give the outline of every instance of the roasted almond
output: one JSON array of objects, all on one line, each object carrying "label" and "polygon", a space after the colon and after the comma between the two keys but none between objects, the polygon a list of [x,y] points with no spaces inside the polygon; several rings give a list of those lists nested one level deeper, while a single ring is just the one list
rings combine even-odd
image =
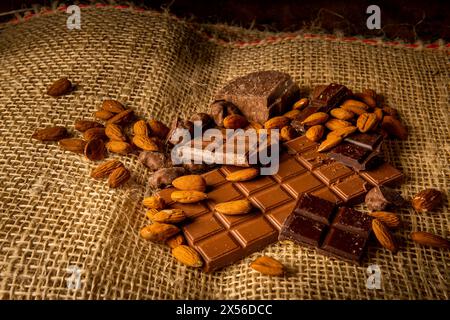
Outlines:
[{"label": "roasted almond", "polygon": [[377,118],[378,122],[381,122],[383,118],[383,110],[380,108],[375,108],[374,112]]},{"label": "roasted almond", "polygon": [[133,143],[139,148],[146,151],[158,151],[159,149],[158,145],[151,139],[147,136],[139,135],[135,135],[132,140]]},{"label": "roasted almond", "polygon": [[43,129],[39,129],[34,132],[32,136],[33,139],[36,139],[42,141],[57,141],[65,138],[68,134],[66,127],[56,126],[54,127],[48,127]]},{"label": "roasted almond", "polygon": [[68,80],[69,79],[65,77],[56,81],[48,88],[47,93],[49,95],[53,97],[58,97],[65,94],[69,93],[72,89],[72,83]]},{"label": "roasted almond", "polygon": [[227,215],[238,215],[245,214],[249,213],[252,209],[252,205],[250,201],[246,199],[242,199],[244,200],[238,200],[220,203],[216,204],[214,208],[216,212],[221,213]]},{"label": "roasted almond", "polygon": [[95,128],[86,129],[88,130],[84,131],[83,136],[86,141],[89,141],[93,139],[99,139],[106,140],[107,138],[106,134],[105,133],[105,128],[101,127],[93,127]]},{"label": "roasted almond", "polygon": [[153,223],[141,229],[140,233],[141,237],[147,240],[158,242],[164,242],[171,237],[179,233],[180,229],[174,225],[161,223]]},{"label": "roasted almond", "polygon": [[108,183],[110,188],[116,188],[122,185],[129,180],[130,176],[131,176],[129,170],[127,169],[123,166],[120,166],[113,170],[109,176]]},{"label": "roasted almond", "polygon": [[158,211],[157,209],[149,209],[148,211],[147,209],[146,215],[149,219],[153,221],[153,219],[156,213],[157,215]]},{"label": "roasted almond", "polygon": [[198,253],[192,248],[188,246],[184,245],[180,245],[172,249],[172,253],[173,257],[177,259],[180,262],[190,267],[192,267],[197,268],[202,266],[203,262]]},{"label": "roasted almond", "polygon": [[133,150],[131,145],[129,143],[117,140],[111,140],[106,144],[106,148],[111,152],[124,155],[129,153]]},{"label": "roasted almond", "polygon": [[74,125],[75,129],[81,132],[84,132],[89,129],[97,127],[103,127],[103,125],[95,121],[85,120],[83,120],[79,119],[81,120],[76,120]]},{"label": "roasted almond", "polygon": [[257,122],[250,121],[249,124],[246,129],[253,129],[257,132],[262,129],[264,128],[263,125]]},{"label": "roasted almond", "polygon": [[169,247],[173,249],[173,248],[177,247],[186,243],[184,236],[182,234],[178,234],[174,236],[173,236],[168,239],[167,239],[166,243]]},{"label": "roasted almond", "polygon": [[102,109],[97,111],[93,114],[96,118],[107,121],[108,120],[114,116],[114,113],[113,113]]},{"label": "roasted almond", "polygon": [[168,134],[170,130],[165,124],[155,119],[150,119],[148,122],[148,124],[150,128],[152,134],[157,136],[159,138],[164,140]]},{"label": "roasted almond", "polygon": [[228,129],[236,129],[245,128],[249,123],[247,119],[243,116],[238,114],[231,114],[224,118],[223,123],[224,127]]},{"label": "roasted almond", "polygon": [[294,103],[293,108],[295,110],[301,110],[305,108],[309,104],[309,100],[306,98],[301,98],[301,99]]},{"label": "roasted almond", "polygon": [[288,125],[283,127],[282,127],[280,131],[280,135],[279,136],[282,141],[289,141],[297,137],[298,136],[297,132],[292,126]]},{"label": "roasted almond", "polygon": [[376,211],[374,212],[368,213],[368,215],[378,219],[379,220],[384,223],[387,227],[392,229],[399,228],[401,225],[401,221],[399,216],[395,214],[390,212],[380,211]]},{"label": "roasted almond", "polygon": [[110,100],[107,100],[103,101],[102,105],[102,109],[109,112],[114,113],[120,113],[124,111],[125,109],[123,105],[118,101],[109,99]]},{"label": "roasted almond", "polygon": [[91,175],[92,178],[99,179],[107,177],[116,169],[124,165],[118,160],[113,159],[115,160],[110,160],[103,163],[98,166],[92,170]]},{"label": "roasted almond", "polygon": [[353,126],[349,126],[347,127],[339,128],[339,129],[331,131],[327,136],[327,140],[329,136],[337,136],[343,139],[353,133],[356,132],[357,128],[358,127]]},{"label": "roasted almond", "polygon": [[341,108],[335,108],[330,111],[331,116],[332,116],[337,119],[344,120],[349,120],[353,118],[354,117],[354,113],[345,109]]},{"label": "roasted almond", "polygon": [[412,232],[410,236],[413,241],[420,244],[434,247],[439,248],[450,249],[450,242],[446,239],[444,238],[431,233],[425,232]]},{"label": "roasted almond", "polygon": [[182,190],[180,191],[176,190],[178,191],[173,191],[171,194],[171,199],[176,202],[183,203],[194,203],[207,199],[207,194],[203,192],[197,191],[186,191]]},{"label": "roasted almond", "polygon": [[351,126],[351,123],[347,121],[338,119],[330,119],[325,123],[325,127],[328,127],[326,128],[332,131],[346,127]]},{"label": "roasted almond", "polygon": [[108,120],[107,119],[107,124],[116,124],[123,125],[129,123],[134,117],[134,113],[132,109],[127,109],[117,114],[116,114]]},{"label": "roasted almond", "polygon": [[358,128],[360,132],[364,133],[369,131],[373,129],[377,126],[378,122],[378,121],[377,117],[375,113],[364,113],[359,116],[357,120],[357,128]]},{"label": "roasted almond", "polygon": [[327,113],[323,112],[318,112],[312,114],[302,121],[301,124],[309,126],[312,126],[325,123],[328,119],[329,117]]},{"label": "roasted almond", "polygon": [[301,113],[301,111],[297,109],[292,109],[294,110],[291,110],[285,113],[283,116],[288,118],[292,120],[295,120],[297,116],[298,117]]},{"label": "roasted almond", "polygon": [[263,257],[259,257],[249,265],[251,268],[265,275],[274,276],[282,276],[284,273],[284,266],[278,261],[272,258],[265,256],[261,256]]},{"label": "roasted almond", "polygon": [[318,148],[318,152],[326,151],[336,146],[342,142],[342,138],[336,135],[328,135],[326,139],[320,144]]},{"label": "roasted almond", "polygon": [[398,119],[392,116],[388,115],[384,116],[382,121],[381,128],[389,134],[390,136],[395,137],[401,140],[406,140],[408,136],[408,131]]},{"label": "roasted almond", "polygon": [[398,248],[397,244],[394,237],[390,232],[388,228],[384,225],[382,221],[378,219],[374,219],[373,221],[372,219],[372,228],[375,235],[379,243],[385,248],[389,250],[394,253],[397,252]]},{"label": "roasted almond", "polygon": [[59,144],[61,148],[65,149],[65,150],[81,154],[84,153],[84,149],[86,144],[86,141],[76,138],[69,138],[67,139],[63,139],[59,140]]},{"label": "roasted almond", "polygon": [[385,105],[382,108],[383,113],[384,113],[388,115],[398,119],[398,112],[395,108]]},{"label": "roasted almond", "polygon": [[92,161],[98,161],[104,159],[106,151],[105,148],[104,141],[101,139],[93,138],[95,139],[90,140],[85,144],[84,153],[87,158]]},{"label": "roasted almond", "polygon": [[360,92],[354,93],[354,96],[359,100],[360,100],[370,107],[373,108],[377,107],[376,106],[376,102],[375,98],[376,94],[373,96],[367,91],[365,92]]},{"label": "roasted almond", "polygon": [[314,125],[307,130],[305,134],[306,138],[310,140],[315,142],[319,141],[322,137],[325,131],[324,126],[322,125]]},{"label": "roasted almond", "polygon": [[206,188],[206,183],[203,177],[199,175],[187,175],[176,178],[172,181],[172,185],[176,188],[180,190],[192,190],[197,191],[204,192]]},{"label": "roasted almond", "polygon": [[418,193],[412,198],[411,202],[414,209],[420,212],[427,212],[432,211],[438,207],[442,203],[443,197],[441,191],[432,188],[428,188]]},{"label": "roasted almond", "polygon": [[149,132],[147,124],[144,120],[139,120],[135,122],[133,126],[133,131],[134,135],[141,135],[148,136]]},{"label": "roasted almond", "polygon": [[289,124],[291,120],[290,118],[283,116],[277,116],[267,120],[264,124],[264,128],[267,129],[280,129]]},{"label": "roasted almond", "polygon": [[174,224],[179,223],[186,219],[186,215],[182,209],[165,209],[158,211],[152,215],[151,220],[155,222],[166,223]]},{"label": "roasted almond", "polygon": [[238,170],[228,174],[226,177],[227,182],[228,181],[235,182],[247,181],[253,179],[259,175],[259,169],[255,168],[246,168],[244,169]]},{"label": "roasted almond", "polygon": [[349,99],[350,100],[346,100],[340,107],[344,109],[350,111],[355,114],[360,115],[364,113],[368,112],[369,108],[366,104],[362,102],[357,100]]},{"label": "roasted almond", "polygon": [[105,132],[106,136],[112,140],[125,141],[127,140],[127,138],[125,134],[123,133],[122,129],[119,125],[115,124],[108,124],[105,129]]},{"label": "roasted almond", "polygon": [[144,206],[150,209],[162,210],[165,206],[165,202],[162,198],[154,196],[148,196],[150,197],[145,197],[142,202]]}]

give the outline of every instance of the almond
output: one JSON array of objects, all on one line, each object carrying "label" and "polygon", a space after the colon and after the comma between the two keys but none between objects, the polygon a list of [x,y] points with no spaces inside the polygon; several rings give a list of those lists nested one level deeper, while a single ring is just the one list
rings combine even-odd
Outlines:
[{"label": "almond", "polygon": [[285,113],[283,116],[289,118],[291,120],[295,120],[301,113],[301,111],[297,109],[292,109],[294,110],[291,110]]},{"label": "almond", "polygon": [[364,133],[369,131],[373,129],[377,126],[378,122],[378,121],[377,117],[375,113],[364,113],[359,116],[357,120],[357,126],[360,132]]},{"label": "almond", "polygon": [[325,127],[332,131],[335,130],[350,126],[351,126],[351,123],[347,121],[338,119],[330,119],[325,123]]},{"label": "almond", "polygon": [[367,95],[373,98],[374,99],[376,99],[377,95],[376,91],[372,89],[366,88],[362,90],[362,94]]},{"label": "almond", "polygon": [[148,121],[148,124],[150,128],[152,134],[156,135],[159,138],[164,140],[168,134],[170,130],[166,125],[159,121],[155,119],[152,119]]},{"label": "almond", "polygon": [[375,108],[374,112],[377,118],[378,122],[381,122],[383,118],[383,110],[380,108]]},{"label": "almond", "polygon": [[128,169],[127,169],[123,166],[119,166],[119,167],[113,170],[109,176],[109,180],[108,181],[109,187],[114,188],[116,188],[122,185],[129,180],[130,176],[130,173]]},{"label": "almond", "polygon": [[346,100],[341,106],[341,108],[346,109],[344,110],[350,111],[355,114],[360,115],[364,113],[368,112],[369,108],[366,104],[360,101],[349,99],[350,100]]},{"label": "almond", "polygon": [[171,199],[176,202],[183,203],[194,203],[207,199],[207,195],[203,192],[197,191],[180,191],[176,190],[178,191],[173,191],[171,195]]},{"label": "almond", "polygon": [[306,138],[310,140],[315,142],[319,141],[322,137],[325,131],[324,126],[322,125],[314,125],[307,130],[305,134]]},{"label": "almond", "polygon": [[356,132],[357,128],[358,127],[353,126],[349,126],[347,127],[339,128],[339,129],[331,131],[328,135],[327,138],[331,136],[337,136],[343,139],[353,133]]},{"label": "almond", "polygon": [[289,124],[291,119],[287,117],[283,116],[277,116],[267,120],[264,124],[264,128],[267,129],[280,129]]},{"label": "almond", "polygon": [[72,89],[72,83],[68,80],[69,79],[65,77],[56,81],[48,88],[47,93],[49,95],[53,97],[58,97],[65,94],[69,93]]},{"label": "almond", "polygon": [[238,114],[231,114],[224,118],[223,122],[223,126],[228,129],[234,129],[245,128],[249,123],[247,119],[243,116]]},{"label": "almond", "polygon": [[124,111],[125,109],[123,105],[118,101],[114,100],[104,100],[102,104],[102,109],[109,112],[114,113],[120,113]]},{"label": "almond", "polygon": [[422,191],[417,194],[412,198],[411,202],[414,209],[420,212],[427,212],[432,211],[438,207],[442,203],[443,197],[441,191],[434,189],[430,188]]},{"label": "almond", "polygon": [[262,129],[264,128],[263,125],[257,122],[251,122],[253,121],[249,122],[249,124],[246,129],[248,130],[249,129],[253,129],[257,131],[255,132],[257,132]]},{"label": "almond", "polygon": [[350,111],[346,110],[342,108],[335,108],[330,111],[330,113],[334,118],[342,120],[349,120],[353,118],[354,117],[354,113]]},{"label": "almond", "polygon": [[127,138],[123,132],[121,127],[119,125],[113,124],[108,124],[105,129],[105,132],[106,136],[112,140],[125,141],[127,140]]},{"label": "almond", "polygon": [[158,145],[151,139],[149,137],[141,135],[135,135],[132,140],[134,144],[135,145],[139,148],[146,151],[158,151],[159,149]]},{"label": "almond", "polygon": [[107,121],[108,120],[114,116],[114,113],[108,111],[101,109],[103,110],[99,110],[93,113],[94,117],[98,118],[99,119]]},{"label": "almond", "polygon": [[161,223],[153,223],[141,229],[140,233],[141,237],[147,240],[158,242],[164,242],[171,237],[179,233],[180,229],[174,225]]},{"label": "almond", "polygon": [[380,211],[376,211],[374,212],[368,213],[368,215],[378,219],[379,220],[384,223],[387,227],[392,229],[399,228],[401,225],[401,221],[399,216],[395,214],[390,212]]},{"label": "almond", "polygon": [[182,209],[166,209],[158,211],[152,215],[151,220],[155,222],[166,223],[175,224],[181,222],[186,219],[186,215]]},{"label": "almond", "polygon": [[81,132],[84,132],[89,129],[97,127],[103,127],[103,125],[95,121],[85,120],[76,120],[74,125],[75,129]]},{"label": "almond", "polygon": [[31,138],[36,139],[42,141],[57,141],[62,139],[68,135],[67,129],[64,127],[58,126],[35,130],[37,131],[34,132]]},{"label": "almond", "polygon": [[383,130],[385,130],[389,135],[397,138],[401,140],[406,140],[408,136],[408,132],[407,130],[399,120],[392,116],[388,115],[387,115],[383,117],[383,118],[381,126]]},{"label": "almond", "polygon": [[129,109],[128,109],[121,112],[114,115],[114,116],[107,120],[107,124],[119,124],[121,125],[126,124],[131,121],[134,117],[134,113],[133,110]]},{"label": "almond", "polygon": [[167,239],[166,243],[169,247],[173,249],[173,248],[177,247],[186,243],[184,236],[182,234],[178,234],[174,236],[173,236],[168,239]]},{"label": "almond", "polygon": [[110,160],[101,164],[92,170],[91,175],[92,178],[99,179],[107,177],[116,169],[124,165],[118,160]]},{"label": "almond", "polygon": [[385,105],[382,108],[383,113],[384,113],[398,119],[398,112],[395,108]]},{"label": "almond", "polygon": [[371,94],[373,94],[371,91],[369,95],[369,91],[366,90],[363,94],[362,92],[354,93],[354,95],[355,97],[363,102],[367,105],[372,108],[375,108],[376,106],[376,99],[375,101],[376,93],[373,97]]},{"label": "almond", "polygon": [[284,273],[284,266],[278,261],[272,258],[265,256],[263,256],[258,258],[250,264],[250,267],[255,270],[265,275],[274,276],[282,276]]},{"label": "almond", "polygon": [[214,208],[216,212],[221,213],[227,215],[238,215],[245,214],[249,213],[252,209],[252,205],[250,201],[246,199],[242,199],[244,200],[238,200],[220,203],[216,204]]},{"label": "almond", "polygon": [[326,151],[336,146],[340,143],[342,142],[342,138],[336,135],[328,135],[326,139],[320,144],[318,148],[318,152]]},{"label": "almond", "polygon": [[309,100],[307,98],[303,98],[294,103],[293,108],[295,110],[301,110],[305,108],[309,104]]},{"label": "almond", "polygon": [[176,188],[180,190],[192,190],[197,191],[204,192],[206,188],[206,183],[203,177],[199,175],[187,175],[179,177],[172,181],[172,185]]},{"label": "almond", "polygon": [[302,121],[301,124],[309,126],[311,126],[325,123],[328,119],[329,117],[327,113],[322,112],[318,112],[312,114]]},{"label": "almond", "polygon": [[103,140],[95,138],[85,143],[84,153],[87,158],[92,161],[98,161],[104,159],[105,155],[105,146]]},{"label": "almond", "polygon": [[394,253],[398,250],[397,244],[394,237],[383,223],[382,221],[378,219],[374,219],[372,222],[372,228],[375,235],[379,243],[385,248],[389,250]]},{"label": "almond", "polygon": [[106,148],[111,152],[123,155],[125,155],[133,151],[131,144],[121,141],[115,140],[111,140],[113,141],[109,141],[106,145]]},{"label": "almond", "polygon": [[248,168],[244,169],[238,170],[228,174],[226,177],[227,182],[228,181],[235,182],[247,181],[252,179],[258,176],[259,174],[259,169],[255,168]]},{"label": "almond", "polygon": [[412,232],[410,236],[413,241],[420,244],[434,247],[439,248],[450,249],[450,241],[442,237],[426,232]]},{"label": "almond", "polygon": [[281,128],[280,133],[280,139],[283,141],[289,141],[297,137],[298,135],[297,131],[291,126],[289,125]]},{"label": "almond", "polygon": [[142,202],[144,206],[150,209],[162,210],[165,206],[165,202],[162,198],[154,196],[148,196],[150,197],[145,197]]},{"label": "almond", "polygon": [[148,136],[149,132],[147,124],[144,120],[139,120],[133,124],[133,131],[134,135],[141,135]]},{"label": "almond", "polygon": [[76,138],[70,138],[66,139],[63,139],[59,140],[59,143],[60,147],[66,150],[81,154],[84,153],[84,149],[86,144],[86,141]]},{"label": "almond", "polygon": [[184,245],[180,245],[172,249],[172,253],[173,257],[177,259],[180,262],[190,267],[194,267],[197,268],[202,266],[203,262],[198,253],[192,248],[188,246]]},{"label": "almond", "polygon": [[151,220],[153,221],[154,216],[158,213],[158,210],[156,209],[149,209],[148,211],[147,209],[146,216],[147,217]]},{"label": "almond", "polygon": [[95,128],[86,129],[88,130],[84,131],[83,136],[86,141],[89,141],[93,139],[99,139],[106,140],[107,137],[105,133],[105,128],[101,127],[93,127]]}]

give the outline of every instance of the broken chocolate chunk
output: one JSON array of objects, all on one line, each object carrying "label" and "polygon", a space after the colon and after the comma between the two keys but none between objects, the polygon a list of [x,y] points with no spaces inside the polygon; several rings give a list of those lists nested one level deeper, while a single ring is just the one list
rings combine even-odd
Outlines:
[{"label": "broken chocolate chunk", "polygon": [[391,207],[404,207],[407,205],[407,201],[402,197],[400,193],[388,187],[382,186],[378,187],[375,187],[367,193],[365,198],[365,202],[369,210],[374,211],[382,211],[387,209]]},{"label": "broken chocolate chunk", "polygon": [[317,95],[317,98],[313,99],[310,105],[312,107],[316,107],[322,109],[319,111],[327,112],[333,108],[337,107],[346,99],[352,95],[352,92],[348,88],[343,85],[338,84],[332,83],[329,85]]},{"label": "broken chocolate chunk", "polygon": [[167,136],[166,141],[167,142],[172,144],[175,145],[179,143],[186,143],[186,142],[191,140],[194,132],[194,126],[192,122],[188,120],[182,120],[178,118],[172,122],[171,129]]}]

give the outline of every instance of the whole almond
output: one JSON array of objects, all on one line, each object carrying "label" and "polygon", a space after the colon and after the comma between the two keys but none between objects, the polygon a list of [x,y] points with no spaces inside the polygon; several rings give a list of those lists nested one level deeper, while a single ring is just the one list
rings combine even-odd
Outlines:
[{"label": "whole almond", "polygon": [[65,77],[56,81],[48,88],[47,93],[49,95],[53,97],[58,97],[65,94],[69,93],[72,89],[72,83],[68,80],[69,79]]},{"label": "whole almond", "polygon": [[155,119],[150,119],[148,122],[149,128],[150,126],[151,133],[155,135],[159,138],[164,140],[167,136],[170,130],[165,124]]},{"label": "whole almond", "polygon": [[162,210],[165,206],[165,202],[162,198],[154,196],[148,196],[150,197],[145,197],[142,202],[144,206],[150,209]]},{"label": "whole almond", "polygon": [[124,107],[119,101],[115,100],[104,100],[102,104],[102,109],[109,112],[114,113],[120,113],[124,111],[125,109]]},{"label": "whole almond", "polygon": [[287,117],[283,116],[277,116],[267,120],[264,124],[264,128],[267,129],[280,129],[285,126],[286,126],[290,123],[291,119]]},{"label": "whole almond", "polygon": [[292,120],[295,120],[301,113],[301,111],[297,109],[292,109],[294,110],[291,110],[285,113],[283,116],[288,118]]},{"label": "whole almond", "polygon": [[[370,94],[369,95],[367,90],[366,92],[363,93],[363,92],[354,93],[354,96],[358,99],[365,103],[367,105],[372,108],[375,108],[376,106],[376,102],[375,97]],[[376,97],[376,94],[375,95]]]},{"label": "whole almond", "polygon": [[158,151],[159,149],[158,145],[151,139],[147,136],[139,135],[135,135],[132,140],[133,143],[139,148],[146,151]]},{"label": "whole almond", "polygon": [[172,185],[176,188],[180,190],[192,190],[197,191],[204,192],[206,188],[206,183],[203,177],[199,175],[187,175],[176,178],[172,181]]},{"label": "whole almond", "polygon": [[86,141],[89,141],[93,139],[99,139],[106,140],[107,138],[106,134],[105,133],[105,128],[101,127],[93,127],[95,128],[86,129],[88,130],[84,131],[83,136]]},{"label": "whole almond", "polygon": [[444,238],[431,233],[425,232],[412,232],[410,236],[413,241],[420,244],[434,247],[439,248],[450,249],[450,241]]},{"label": "whole almond", "polygon": [[375,108],[374,112],[377,118],[378,122],[381,122],[383,118],[383,110],[380,108]]},{"label": "whole almond", "polygon": [[176,202],[183,203],[194,203],[207,199],[207,194],[203,192],[197,191],[184,191],[182,190],[180,191],[176,190],[178,191],[173,191],[171,194],[171,199]]},{"label": "whole almond", "polygon": [[289,141],[297,137],[298,135],[297,131],[291,126],[289,125],[282,127],[280,131],[280,135],[279,136],[282,141]]},{"label": "whole almond", "polygon": [[147,240],[158,242],[164,242],[171,237],[179,233],[180,229],[174,225],[161,223],[153,223],[141,229],[140,233],[141,237]]},{"label": "whole almond", "polygon": [[135,122],[133,126],[133,131],[134,135],[141,135],[148,136],[149,132],[147,124],[144,120],[139,120]]},{"label": "whole almond", "polygon": [[362,90],[362,94],[367,95],[373,98],[374,100],[377,96],[377,94],[375,90],[367,88],[366,88]]},{"label": "whole almond", "polygon": [[326,151],[336,146],[342,142],[342,138],[336,135],[328,135],[326,139],[320,144],[318,148],[318,152]]},{"label": "whole almond", "polygon": [[357,120],[357,126],[360,132],[364,133],[369,131],[373,129],[377,126],[378,122],[378,121],[377,117],[375,113],[364,113],[359,116]]},{"label": "whole almond", "polygon": [[119,166],[119,167],[113,170],[109,176],[108,183],[109,187],[114,188],[116,188],[122,185],[128,181],[131,175],[130,174],[129,170],[127,169],[123,166]]},{"label": "whole almond", "polygon": [[105,132],[106,136],[112,140],[122,141],[126,141],[127,139],[126,135],[123,133],[122,129],[119,125],[115,124],[108,124],[105,129]]},{"label": "whole almond", "polygon": [[113,171],[119,167],[123,166],[123,165],[119,160],[113,159],[115,160],[110,160],[103,163],[98,166],[91,171],[91,177],[97,179],[108,177]]},{"label": "whole almond", "polygon": [[312,126],[325,123],[328,119],[329,117],[327,113],[322,112],[318,112],[312,114],[302,121],[301,124],[309,126]]},{"label": "whole almond", "polygon": [[327,138],[331,136],[337,136],[343,139],[353,133],[356,132],[357,128],[356,126],[349,126],[347,127],[339,128],[339,129],[331,131],[328,135]]},{"label": "whole almond", "polygon": [[305,134],[306,138],[310,140],[311,141],[317,142],[318,141],[322,138],[325,131],[325,129],[323,125],[314,125],[307,130]]},{"label": "whole almond", "polygon": [[157,215],[158,211],[157,209],[149,209],[148,211],[147,209],[146,215],[149,219],[153,221],[153,219],[156,213]]},{"label": "whole almond", "polygon": [[373,221],[372,219],[372,228],[375,235],[375,236],[380,244],[385,248],[389,250],[394,253],[397,252],[398,248],[397,244],[394,237],[383,223],[382,221],[378,219],[374,219]]},{"label": "whole almond", "polygon": [[341,108],[335,108],[330,111],[330,113],[334,118],[342,120],[349,120],[353,118],[354,117],[354,113],[345,109]]},{"label": "whole almond", "polygon": [[127,109],[123,111],[114,115],[114,116],[107,120],[107,124],[116,124],[123,125],[129,123],[134,117],[134,113],[132,109]]},{"label": "whole almond", "polygon": [[34,132],[32,136],[33,139],[36,139],[42,141],[57,141],[65,138],[68,134],[66,127],[56,126],[54,127],[48,127],[43,129],[39,129]]},{"label": "whole almond", "polygon": [[243,200],[237,200],[220,203],[216,204],[214,208],[215,211],[226,215],[240,215],[249,213],[252,209],[252,205],[250,201],[246,199],[241,199]]},{"label": "whole almond", "polygon": [[338,119],[330,119],[325,123],[325,127],[328,127],[326,128],[332,131],[346,127],[351,126],[351,123],[347,121]]},{"label": "whole almond", "polygon": [[90,140],[85,144],[84,153],[87,158],[92,161],[98,161],[104,159],[105,155],[105,146],[103,141],[104,140],[95,138],[91,140]]},{"label": "whole almond", "polygon": [[374,212],[368,213],[368,215],[378,219],[379,220],[385,224],[388,228],[395,229],[400,227],[401,225],[401,221],[399,216],[395,214],[390,212],[380,211],[376,211]]},{"label": "whole almond", "polygon": [[263,125],[257,122],[250,121],[249,124],[246,129],[254,129],[256,132],[260,132],[258,131],[264,128]]},{"label": "whole almond", "polygon": [[162,209],[164,210],[157,211],[151,218],[153,222],[167,223],[174,224],[179,223],[186,219],[186,215],[182,209]]},{"label": "whole almond", "polygon": [[294,103],[293,108],[295,110],[301,110],[305,108],[309,104],[309,100],[306,98],[301,98],[301,99]]},{"label": "whole almond", "polygon": [[184,245],[180,245],[172,249],[172,253],[173,257],[177,259],[180,262],[190,267],[194,267],[197,268],[202,266],[203,262],[198,253],[192,248],[188,246]]},{"label": "whole almond", "polygon": [[174,236],[173,236],[168,239],[167,239],[166,243],[169,247],[173,249],[173,248],[177,247],[186,243],[184,236],[182,234],[178,234]]},{"label": "whole almond", "polygon": [[59,140],[59,144],[61,148],[65,149],[65,150],[81,154],[84,153],[84,149],[86,144],[86,141],[76,138],[69,138],[67,139],[63,139]]},{"label": "whole almond", "polygon": [[255,270],[265,275],[274,276],[282,276],[284,273],[284,266],[278,261],[272,258],[265,256],[263,256],[258,258],[250,264],[250,267]]},{"label": "whole almond", "polygon": [[366,104],[362,102],[357,100],[349,99],[350,100],[346,100],[340,107],[344,109],[350,111],[355,114],[360,115],[364,113],[368,112],[369,108]]},{"label": "whole almond", "polygon": [[111,140],[106,144],[106,148],[111,152],[123,155],[125,155],[131,152],[132,152],[133,148],[132,147],[129,143],[121,141],[115,140]]},{"label": "whole almond", "polygon": [[84,132],[89,129],[97,127],[103,127],[103,125],[95,121],[85,120],[83,120],[79,119],[81,120],[76,120],[74,125],[75,129],[81,132]]},{"label": "whole almond", "polygon": [[398,119],[398,112],[395,108],[385,105],[382,108],[383,113],[384,113],[388,115]]},{"label": "whole almond", "polygon": [[423,212],[427,212],[432,211],[438,207],[442,203],[443,197],[441,191],[436,189],[430,188],[421,191],[414,196],[411,201],[413,207],[416,211]]},{"label": "whole almond", "polygon": [[108,120],[114,116],[114,113],[113,113],[102,109],[95,112],[94,113],[94,117],[98,118],[99,119],[107,121]]},{"label": "whole almond", "polygon": [[243,116],[238,114],[232,114],[227,116],[226,116],[223,121],[223,126],[228,129],[236,129],[245,128],[249,123],[247,119]]},{"label": "whole almond", "polygon": [[383,117],[383,118],[381,126],[383,130],[385,130],[389,135],[397,138],[401,140],[406,140],[408,136],[408,132],[407,130],[399,120],[392,116],[388,115],[387,115]]},{"label": "whole almond", "polygon": [[259,169],[255,168],[247,168],[245,169],[238,170],[228,174],[226,177],[227,182],[228,181],[235,182],[248,181],[252,179],[253,179],[259,175]]}]

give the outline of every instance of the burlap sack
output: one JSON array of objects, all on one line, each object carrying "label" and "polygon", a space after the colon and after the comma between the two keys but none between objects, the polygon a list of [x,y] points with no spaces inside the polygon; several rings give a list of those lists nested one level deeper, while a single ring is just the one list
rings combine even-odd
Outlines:
[{"label": "burlap sack", "polygon": [[[163,14],[108,7],[82,9],[81,30],[67,30],[65,11],[47,12],[19,23],[2,26],[0,38],[0,297],[4,299],[217,299],[394,299],[449,299],[449,252],[417,246],[407,239],[411,230],[424,230],[449,237],[450,218],[448,202],[435,213],[419,214],[410,209],[400,210],[406,227],[397,233],[398,238],[405,239],[400,252],[394,255],[382,249],[372,247],[363,266],[359,267],[328,258],[296,245],[275,244],[219,272],[208,274],[182,266],[171,258],[167,247],[146,242],[138,237],[138,231],[146,224],[141,199],[152,191],[146,184],[150,173],[133,156],[120,158],[133,173],[132,181],[121,189],[110,190],[104,181],[95,181],[88,176],[95,164],[78,155],[63,151],[54,143],[43,144],[29,139],[36,128],[62,124],[73,130],[74,119],[90,117],[104,98],[118,99],[146,118],[155,117],[167,122],[177,115],[187,116],[195,111],[205,111],[213,94],[230,79],[257,70],[272,69],[289,72],[305,91],[315,85],[335,81],[357,90],[369,87],[385,95],[389,104],[399,109],[403,121],[409,128],[410,138],[404,142],[390,141],[385,148],[387,159],[403,170],[406,180],[401,189],[407,198],[427,186],[447,191],[449,183],[449,63],[447,50],[443,45],[413,48],[398,44],[310,35],[273,35],[234,28],[192,25]],[[277,258],[290,269],[287,277],[273,278],[260,275],[248,267],[249,261],[263,254]],[[45,89],[51,82],[66,75],[77,84],[77,90],[72,94],[56,99],[46,96]],[[377,264],[381,271],[381,289],[367,289],[367,266]],[[234,39],[231,44],[217,37]],[[79,287],[75,279],[79,273],[81,282]]]}]

